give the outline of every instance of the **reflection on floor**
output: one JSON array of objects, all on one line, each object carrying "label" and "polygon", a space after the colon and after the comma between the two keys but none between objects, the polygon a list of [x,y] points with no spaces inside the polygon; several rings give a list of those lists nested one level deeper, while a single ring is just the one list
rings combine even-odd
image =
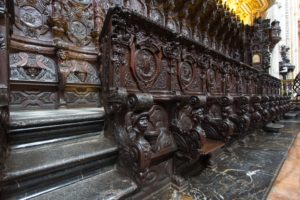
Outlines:
[{"label": "reflection on floor", "polygon": [[[300,200],[300,133],[299,131],[297,138],[296,138],[294,143],[288,154],[287,158],[284,163],[279,173],[279,174],[274,183],[271,191],[267,199],[270,200]],[[299,121],[291,122],[298,124],[299,127],[300,125],[300,118]]]},{"label": "reflection on floor", "polygon": [[[153,196],[152,199],[186,199],[201,200],[205,199],[210,200],[261,200],[266,199],[273,183],[275,188],[279,181],[274,182],[283,163],[287,157],[289,151],[294,141],[300,144],[300,139],[295,140],[296,135],[300,130],[300,123],[281,121],[286,127],[279,133],[268,133],[261,130],[257,131],[241,140],[230,145],[217,155],[212,157],[212,165],[202,171],[197,175],[191,176],[188,180],[189,186],[182,192],[176,192],[170,189]],[[300,158],[300,151],[293,148],[290,152],[291,156]],[[299,184],[290,184],[290,187],[299,187]],[[276,198],[283,200],[290,200],[285,196],[284,198]],[[294,163],[299,169],[300,163],[300,159],[298,164]],[[290,162],[295,162],[293,159],[289,158]],[[298,181],[292,179],[293,183]],[[288,187],[285,183],[283,187]],[[297,173],[300,174],[300,169]]]}]

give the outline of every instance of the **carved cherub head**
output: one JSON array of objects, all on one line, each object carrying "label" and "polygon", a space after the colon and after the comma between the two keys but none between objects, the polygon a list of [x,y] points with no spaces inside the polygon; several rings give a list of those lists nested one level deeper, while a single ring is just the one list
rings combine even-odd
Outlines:
[{"label": "carved cherub head", "polygon": [[204,119],[204,108],[200,107],[201,108],[197,108],[197,109],[192,111],[192,114],[193,120],[200,122]]},{"label": "carved cherub head", "polygon": [[233,112],[233,110],[231,106],[225,106],[224,108],[223,106],[222,113],[222,117],[229,117]]},{"label": "carved cherub head", "polygon": [[239,109],[240,113],[241,114],[246,114],[249,110],[249,105],[247,104],[244,104],[240,105],[240,111]]},{"label": "carved cherub head", "polygon": [[149,114],[146,112],[144,112],[133,116],[132,121],[134,129],[135,128],[141,132],[143,133],[147,130],[148,126],[149,118]]}]

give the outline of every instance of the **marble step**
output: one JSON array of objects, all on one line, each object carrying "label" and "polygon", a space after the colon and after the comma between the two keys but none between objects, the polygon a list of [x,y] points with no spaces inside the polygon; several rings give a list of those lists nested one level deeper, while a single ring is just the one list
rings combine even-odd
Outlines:
[{"label": "marble step", "polygon": [[137,189],[137,185],[131,180],[127,177],[122,175],[116,170],[112,170],[105,173],[94,176],[87,179],[81,180],[81,181],[53,191],[44,194],[31,199],[34,200],[51,200],[49,199],[58,200],[113,200],[122,199],[127,196],[131,194]]},{"label": "marble step", "polygon": [[10,128],[8,133],[9,143],[12,145],[17,145],[38,142],[46,140],[52,140],[69,137],[80,136],[80,135],[103,130],[104,120],[104,116],[105,116],[103,108],[84,108],[80,109],[69,109],[49,110],[27,111],[11,112],[11,123]]},{"label": "marble step", "polygon": [[284,115],[284,119],[294,119],[298,117],[300,115],[299,112],[295,111],[297,112],[291,112],[293,111],[289,112],[285,114]]},{"label": "marble step", "polygon": [[284,125],[277,123],[268,123],[264,128],[263,126],[263,130],[267,132],[276,132],[274,133],[278,132],[277,133],[283,128],[284,128]]},{"label": "marble step", "polygon": [[118,148],[115,143],[101,135],[96,136],[86,137],[70,141],[66,141],[52,144],[35,147],[18,149],[13,149],[9,154],[4,166],[2,181],[1,185],[2,189],[2,196],[6,198],[10,197],[11,195],[20,197],[42,193],[49,190],[49,188],[58,187],[65,184],[78,181],[95,173],[100,170],[105,171],[110,170],[116,161]]},{"label": "marble step", "polygon": [[25,127],[39,125],[37,126],[44,125],[55,124],[80,121],[84,119],[96,119],[103,118],[105,114],[104,109],[103,107],[99,108],[89,108],[67,109],[45,110],[39,110],[31,111],[33,110],[24,111],[20,111],[10,112],[10,127],[13,128]]}]

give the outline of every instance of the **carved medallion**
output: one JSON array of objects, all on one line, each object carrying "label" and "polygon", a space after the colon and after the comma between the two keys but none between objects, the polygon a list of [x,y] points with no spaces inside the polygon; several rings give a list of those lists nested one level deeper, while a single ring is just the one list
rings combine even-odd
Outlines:
[{"label": "carved medallion", "polygon": [[81,40],[79,39],[84,39],[87,35],[87,30],[84,24],[78,21],[75,21],[71,23],[70,26],[70,31],[74,37],[75,36],[77,39]]},{"label": "carved medallion", "polygon": [[51,9],[49,7],[50,2],[43,2],[40,0],[37,0],[33,1],[16,1],[14,5],[15,7],[15,24],[18,29],[22,31],[24,35],[33,38],[38,38],[42,35],[46,34],[48,32],[49,28],[47,24],[47,20],[50,13],[51,12],[47,9]]},{"label": "carved medallion", "polygon": [[150,52],[146,50],[142,50],[137,53],[137,67],[136,71],[138,76],[142,79],[149,80],[154,74],[156,69],[156,65],[154,55]]},{"label": "carved medallion", "polygon": [[192,83],[193,79],[193,69],[192,65],[188,62],[184,61],[186,62],[182,62],[179,66],[178,73],[179,81],[181,85],[182,89],[185,89]]},{"label": "carved medallion", "polygon": [[152,88],[153,83],[156,79],[158,75],[159,71],[159,67],[156,60],[155,55],[149,50],[145,49],[141,49],[136,52],[136,60],[134,68],[134,73],[139,85],[141,89],[150,89],[151,86]]},{"label": "carved medallion", "polygon": [[43,24],[42,20],[42,16],[40,12],[38,10],[31,6],[24,6],[20,8],[20,18],[21,22],[22,22],[28,26],[33,28],[37,28],[42,26]]},{"label": "carved medallion", "polygon": [[191,64],[190,64],[187,62],[183,62],[180,66],[180,76],[181,80],[185,82],[185,83],[189,83],[192,79],[192,76],[193,72]]}]

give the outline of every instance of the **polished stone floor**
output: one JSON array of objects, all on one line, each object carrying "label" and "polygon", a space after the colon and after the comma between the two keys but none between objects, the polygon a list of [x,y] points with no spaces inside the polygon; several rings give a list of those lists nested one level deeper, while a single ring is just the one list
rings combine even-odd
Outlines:
[{"label": "polished stone floor", "polygon": [[[268,200],[300,200],[300,131],[292,147],[289,152],[287,157],[274,183],[267,199]],[[298,124],[293,126],[299,126],[300,122],[300,118],[299,121],[295,119],[295,122],[291,122],[296,124]]]},{"label": "polished stone floor", "polygon": [[[172,199],[215,200],[261,200],[269,198],[271,200],[275,199],[286,200],[300,200],[300,198],[294,198],[288,195],[276,198],[271,195],[268,197],[269,192],[279,187],[282,181],[283,189],[288,187],[293,188],[295,194],[299,185],[300,167],[300,161],[296,162],[294,158],[300,159],[300,149],[294,149],[293,144],[300,144],[300,136],[295,139],[300,130],[300,119],[292,119],[294,120],[282,121],[280,123],[286,126],[278,133],[265,132],[261,130],[257,131],[241,140],[230,145],[216,155],[212,157],[212,165],[197,174],[188,178],[188,188],[182,192],[178,193],[171,190],[152,197],[158,199]],[[287,175],[284,174],[277,177],[278,173],[283,165],[285,160],[290,163],[289,167],[284,173],[293,173],[289,179],[285,179]],[[277,197],[281,190],[275,190]],[[285,181],[290,184],[285,184]],[[295,174],[299,175],[297,178]]]}]

